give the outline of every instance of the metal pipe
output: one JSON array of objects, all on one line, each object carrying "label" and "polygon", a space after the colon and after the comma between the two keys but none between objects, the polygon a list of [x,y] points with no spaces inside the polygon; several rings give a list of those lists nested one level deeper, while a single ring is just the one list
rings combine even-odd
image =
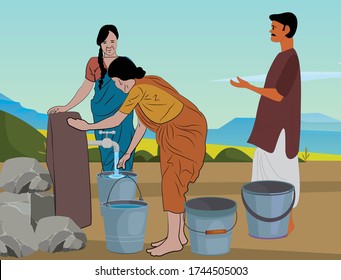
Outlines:
[{"label": "metal pipe", "polygon": [[[119,152],[119,147],[118,143],[114,141],[107,137],[102,140],[92,140],[88,141],[88,145],[93,146],[101,146],[104,148],[109,148],[113,147],[114,152]],[[101,133],[99,134],[114,134],[114,132],[106,132],[100,131]]]}]

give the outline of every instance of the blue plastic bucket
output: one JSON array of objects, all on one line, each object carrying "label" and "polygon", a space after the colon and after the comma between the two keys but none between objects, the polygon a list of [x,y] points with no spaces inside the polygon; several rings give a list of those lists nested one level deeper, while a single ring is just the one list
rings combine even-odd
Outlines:
[{"label": "blue plastic bucket", "polygon": [[[136,192],[137,174],[133,172],[123,171],[119,172],[120,177],[114,177],[114,172],[105,172],[97,174],[98,198],[99,196],[100,205],[107,201],[108,194],[114,184],[115,186],[109,199],[116,200],[131,200],[135,198]],[[120,180],[122,177],[126,177],[124,180]],[[132,178],[135,182],[131,181]]]},{"label": "blue plastic bucket", "polygon": [[251,237],[266,239],[273,239],[286,237],[288,233],[288,229],[290,213],[293,207],[295,199],[295,189],[293,185],[285,182],[277,181],[254,181],[243,186],[241,194],[243,203],[246,209],[246,213],[248,225],[248,232]]},{"label": "blue plastic bucket", "polygon": [[143,250],[146,226],[146,222],[148,210],[148,203],[144,202],[139,188],[135,181],[135,186],[139,189],[140,195],[139,200],[109,200],[111,196],[112,191],[120,182],[120,180],[124,180],[127,178],[122,178],[116,181],[116,184],[112,185],[105,202],[101,205],[101,211],[103,216],[106,238],[106,246],[109,251],[126,254],[131,253],[135,253]]},{"label": "blue plastic bucket", "polygon": [[[229,199],[218,197],[202,197],[188,200],[185,204],[185,210],[188,223],[187,227],[189,228],[191,250],[193,253],[203,255],[220,255],[228,253],[230,250],[230,246],[232,234],[232,230],[236,224],[237,220],[237,213],[236,211],[237,205],[235,201]],[[236,212],[236,220],[234,217]]]}]

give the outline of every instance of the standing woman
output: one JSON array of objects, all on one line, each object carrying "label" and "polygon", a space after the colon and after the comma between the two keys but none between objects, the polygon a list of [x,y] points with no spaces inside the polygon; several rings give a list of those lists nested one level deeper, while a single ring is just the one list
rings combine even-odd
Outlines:
[{"label": "standing woman", "polygon": [[160,147],[160,163],[162,179],[162,195],[164,211],[167,211],[168,223],[168,233],[166,238],[152,244],[152,248],[146,251],[153,256],[161,256],[168,253],[182,250],[183,246],[187,241],[184,231],[184,205],[186,200],[185,195],[188,190],[189,183],[195,182],[198,177],[204,162],[206,147],[207,124],[204,116],[195,105],[181,95],[169,84],[159,76],[144,76],[145,72],[141,67],[137,68],[133,62],[125,57],[119,57],[109,67],[108,73],[118,88],[127,93],[128,97],[115,115],[95,124],[89,124],[82,120],[68,119],[68,124],[80,130],[101,129],[118,126],[135,108],[138,119],[138,125],[131,143],[125,155],[120,159],[118,166],[125,167],[133,151],[141,139],[147,127],[156,133],[156,140]]},{"label": "standing woman", "polygon": [[[89,94],[95,83],[95,93],[91,103],[91,110],[93,115],[93,119],[95,123],[114,115],[126,99],[127,95],[118,88],[116,86],[112,79],[108,77],[107,70],[109,66],[118,56],[116,52],[117,48],[117,41],[119,37],[117,28],[113,25],[104,25],[99,31],[97,38],[97,44],[99,47],[99,52],[98,57],[93,57],[89,59],[86,67],[85,80],[75,95],[67,105],[63,106],[56,106],[49,109],[48,114],[68,111],[83,101]],[[108,134],[108,137],[119,144],[120,152],[120,158],[124,155],[128,148],[134,134],[133,119],[133,113],[130,113],[121,124],[114,129],[115,134]],[[112,149],[107,149],[100,147],[101,160],[103,171],[110,171],[114,170],[114,154]],[[132,156],[126,164],[126,170],[132,170],[134,150]],[[96,140],[101,140],[107,135],[99,134],[99,130],[95,130],[95,134]],[[113,127],[107,127],[107,131],[113,130]]]}]

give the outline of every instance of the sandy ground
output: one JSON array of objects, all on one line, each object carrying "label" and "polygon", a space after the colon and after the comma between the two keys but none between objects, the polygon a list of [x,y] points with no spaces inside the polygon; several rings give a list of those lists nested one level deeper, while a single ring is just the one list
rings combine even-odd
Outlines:
[{"label": "sandy ground", "polygon": [[[248,230],[245,209],[241,201],[240,192],[242,185],[250,181],[252,164],[248,163],[206,163],[196,184],[191,184],[187,199],[203,196],[216,196],[228,198],[237,201],[238,220],[237,225],[233,230],[230,253],[218,256],[205,256],[192,253],[190,243],[186,245],[182,251],[166,255],[157,259],[174,260],[185,259],[189,260],[198,259],[245,259],[249,260],[264,259],[273,259],[277,260],[290,259],[341,259],[341,226],[339,216],[341,212],[341,162],[309,162],[300,164],[301,184],[301,193],[299,205],[293,211],[296,228],[288,237],[274,240],[264,240],[252,238],[248,234]],[[38,252],[24,259],[123,259],[135,259],[142,260],[155,259],[144,251],[134,254],[117,254],[106,249],[103,219],[100,213],[96,180],[96,175],[101,169],[100,164],[91,163],[92,215],[92,225],[84,229],[88,239],[87,246],[82,250],[74,252],[49,254],[51,253]],[[134,170],[138,175],[138,180],[144,199],[149,205],[144,249],[149,248],[152,241],[156,241],[165,237],[167,228],[166,216],[162,209],[159,167],[158,163],[135,163]]]}]

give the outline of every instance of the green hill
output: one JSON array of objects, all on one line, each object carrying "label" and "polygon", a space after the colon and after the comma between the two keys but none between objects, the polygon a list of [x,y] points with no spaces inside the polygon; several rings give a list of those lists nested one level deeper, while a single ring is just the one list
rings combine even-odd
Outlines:
[{"label": "green hill", "polygon": [[142,150],[136,152],[134,158],[134,162],[146,162],[150,161],[153,157],[154,156],[150,153],[146,151]]},{"label": "green hill", "polygon": [[248,155],[241,151],[235,148],[226,148],[219,153],[214,160],[216,162],[252,162],[252,160]]},{"label": "green hill", "polygon": [[45,149],[46,138],[39,132],[34,128],[22,120],[12,115],[0,110],[0,162],[4,162],[8,159],[15,157],[31,157],[36,159],[41,162],[45,162],[45,157],[46,147]]}]

